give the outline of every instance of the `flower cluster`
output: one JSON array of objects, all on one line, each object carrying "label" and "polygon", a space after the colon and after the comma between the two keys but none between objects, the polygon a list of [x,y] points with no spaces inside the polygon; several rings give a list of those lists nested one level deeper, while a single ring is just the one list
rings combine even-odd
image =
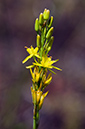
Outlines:
[{"label": "flower cluster", "polygon": [[[47,96],[48,92],[48,91],[45,93],[43,93],[45,88],[49,83],[50,85],[50,83],[52,79],[52,73],[56,74],[55,73],[52,69],[53,69],[53,68],[61,71],[61,69],[57,67],[56,68],[53,64],[57,62],[60,59],[54,60],[52,60],[52,56],[49,56],[48,54],[52,47],[53,41],[54,41],[54,37],[52,36],[53,32],[54,27],[53,29],[52,25],[53,21],[53,16],[50,17],[50,11],[48,9],[44,9],[44,12],[42,13],[40,13],[39,18],[36,18],[35,23],[35,31],[37,32],[36,41],[36,45],[37,45],[34,49],[32,46],[29,48],[25,46],[26,50],[29,54],[22,62],[23,64],[27,62],[30,58],[33,58],[34,60],[31,65],[25,67],[28,69],[30,69],[30,71],[32,78],[32,85],[31,89],[32,99],[34,106],[34,115],[36,118],[34,119],[39,119],[36,114],[37,114],[37,113],[41,108],[45,97]],[[49,75],[47,77],[48,70],[50,71]]]}]

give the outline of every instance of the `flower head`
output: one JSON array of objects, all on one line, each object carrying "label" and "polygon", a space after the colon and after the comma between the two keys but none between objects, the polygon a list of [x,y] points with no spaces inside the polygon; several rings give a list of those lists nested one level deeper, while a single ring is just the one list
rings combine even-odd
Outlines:
[{"label": "flower head", "polygon": [[25,58],[22,62],[23,64],[28,61],[28,60],[34,56],[38,58],[40,58],[40,56],[38,54],[38,47],[37,47],[34,49],[31,45],[31,48],[29,48],[25,46],[26,50],[30,55]]},{"label": "flower head", "polygon": [[62,71],[61,69],[52,65],[53,64],[59,60],[60,59],[55,60],[51,60],[51,57],[44,56],[43,58],[42,56],[42,59],[40,63],[39,64],[36,60],[36,63],[33,63],[33,65],[40,66],[48,69],[52,69],[52,68]]}]

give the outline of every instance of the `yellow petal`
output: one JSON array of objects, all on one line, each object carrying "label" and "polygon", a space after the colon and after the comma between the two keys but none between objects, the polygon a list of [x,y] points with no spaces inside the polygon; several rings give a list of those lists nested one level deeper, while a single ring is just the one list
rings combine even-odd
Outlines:
[{"label": "yellow petal", "polygon": [[34,50],[35,54],[36,53],[38,52],[38,48],[37,46]]},{"label": "yellow petal", "polygon": [[23,64],[29,60],[33,55],[32,54],[28,56],[22,61]]},{"label": "yellow petal", "polygon": [[51,65],[56,62],[60,60],[58,58],[57,60],[53,60],[51,61]]},{"label": "yellow petal", "polygon": [[26,51],[30,54],[32,54],[32,52],[31,48],[27,48]]},{"label": "yellow petal", "polygon": [[37,54],[34,55],[38,58],[39,58],[41,57]]},{"label": "yellow petal", "polygon": [[26,66],[27,69],[32,68],[35,66],[33,65],[29,65],[31,66]]},{"label": "yellow petal", "polygon": [[33,65],[40,66],[42,66],[42,64],[37,63],[33,63]]}]

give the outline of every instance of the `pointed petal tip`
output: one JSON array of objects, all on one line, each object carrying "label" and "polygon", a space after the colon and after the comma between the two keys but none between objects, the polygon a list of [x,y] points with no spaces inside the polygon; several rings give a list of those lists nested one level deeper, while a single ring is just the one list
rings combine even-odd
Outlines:
[{"label": "pointed petal tip", "polygon": [[34,67],[34,65],[29,65],[31,66],[26,66],[26,69],[29,69]]}]

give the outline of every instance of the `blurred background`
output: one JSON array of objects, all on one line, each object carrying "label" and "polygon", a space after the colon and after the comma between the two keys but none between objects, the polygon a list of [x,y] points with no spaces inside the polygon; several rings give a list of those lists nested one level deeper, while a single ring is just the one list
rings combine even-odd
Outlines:
[{"label": "blurred background", "polygon": [[[59,62],[54,65],[62,68],[62,72],[55,70],[57,74],[53,75],[53,79],[50,85],[45,89],[50,91],[45,100],[42,108],[40,111],[40,122],[39,129],[85,129],[85,1],[83,0],[24,0],[0,0],[0,129],[32,129],[32,111],[33,107],[30,89],[32,83],[30,74],[29,70],[25,70],[25,65],[22,65],[21,61],[27,56],[27,54],[24,48],[25,45],[29,47],[32,44],[35,48],[36,42],[36,33],[34,29],[34,21],[45,8],[49,9],[54,18],[53,27],[54,25],[54,32],[53,34],[55,38],[53,46],[51,52],[50,50],[50,55],[55,59],[59,58]],[[32,61],[31,59],[26,65],[30,65]]]}]

